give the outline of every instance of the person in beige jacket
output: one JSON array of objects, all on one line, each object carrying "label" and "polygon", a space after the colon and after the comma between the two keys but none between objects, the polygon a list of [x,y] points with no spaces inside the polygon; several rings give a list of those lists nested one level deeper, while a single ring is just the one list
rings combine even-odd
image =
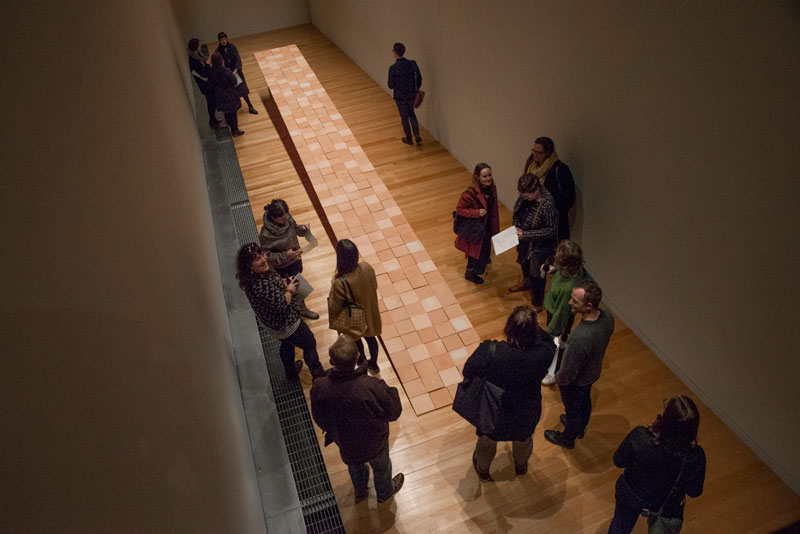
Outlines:
[{"label": "person in beige jacket", "polygon": [[[377,280],[374,270],[368,262],[359,262],[359,254],[357,246],[348,239],[342,239],[336,244],[337,262],[337,269],[333,279],[328,301],[328,309],[329,323],[333,329],[332,322],[342,310],[345,298],[345,279],[348,283],[355,301],[365,309],[367,329],[364,335],[370,354],[366,369],[373,375],[379,374],[379,368],[377,362],[379,348],[377,338],[382,332],[382,325],[377,296]],[[355,340],[359,353],[358,366],[362,365],[366,359],[362,339]]]}]

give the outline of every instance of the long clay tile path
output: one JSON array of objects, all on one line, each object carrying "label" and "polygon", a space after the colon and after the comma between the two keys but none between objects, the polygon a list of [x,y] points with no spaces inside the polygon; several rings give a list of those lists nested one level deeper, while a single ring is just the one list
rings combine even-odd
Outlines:
[{"label": "long clay tile path", "polygon": [[336,238],[348,238],[355,242],[364,260],[374,266],[379,286],[379,302],[383,323],[382,338],[390,359],[417,415],[451,404],[466,359],[480,341],[478,335],[376,171],[298,48],[291,45],[255,53],[255,56]]}]

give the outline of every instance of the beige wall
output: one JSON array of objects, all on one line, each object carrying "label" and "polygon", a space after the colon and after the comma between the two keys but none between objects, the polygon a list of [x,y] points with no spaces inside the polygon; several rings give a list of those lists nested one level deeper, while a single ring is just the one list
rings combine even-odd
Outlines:
[{"label": "beige wall", "polygon": [[224,1],[214,0],[170,0],[173,6],[186,40],[193,37],[200,39],[201,43],[215,42],[218,33],[223,30],[231,39],[285,27],[308,23],[310,19],[308,4],[305,0],[231,0]]},{"label": "beige wall", "polygon": [[584,246],[589,268],[605,290],[606,300],[684,380],[702,398],[796,490],[800,492],[800,426],[798,422],[800,370],[793,326],[798,321],[797,243],[800,154],[800,13],[796,2],[737,2],[665,3],[632,1],[604,2],[545,2],[413,1],[403,5],[369,1],[335,2],[310,0],[312,22],[385,88],[393,41],[404,41],[410,58],[419,60],[427,93],[420,120],[468,169],[480,160],[492,163],[503,203],[513,206],[516,179],[536,135],[553,136],[559,153],[573,169],[581,191],[580,222],[575,234]]},{"label": "beige wall", "polygon": [[2,358],[0,379],[3,474],[0,531],[169,531],[263,532],[265,528],[236,375],[212,229],[201,154],[189,95],[184,41],[166,4],[151,0],[144,2],[3,2],[3,34],[16,36],[4,60],[2,152],[2,263],[0,339]]}]

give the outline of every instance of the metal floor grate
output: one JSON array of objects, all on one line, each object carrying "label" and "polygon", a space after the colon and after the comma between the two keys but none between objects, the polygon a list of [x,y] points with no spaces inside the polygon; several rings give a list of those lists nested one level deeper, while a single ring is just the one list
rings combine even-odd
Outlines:
[{"label": "metal floor grate", "polygon": [[[259,326],[259,331],[276,407],[306,527],[308,534],[344,534],[344,527],[316,436],[305,396],[299,381],[287,381],[279,355],[279,341],[272,338]],[[229,194],[235,229],[239,246],[252,242],[258,242],[258,233],[234,148],[227,128],[215,130],[218,148],[225,158],[235,160],[235,165],[220,162],[220,170],[224,177],[226,188]]]}]

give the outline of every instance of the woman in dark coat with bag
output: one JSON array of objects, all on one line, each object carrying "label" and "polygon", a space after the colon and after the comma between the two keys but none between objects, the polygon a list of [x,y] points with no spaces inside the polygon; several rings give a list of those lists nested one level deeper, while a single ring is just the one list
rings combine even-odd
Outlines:
[{"label": "woman in dark coat with bag", "polygon": [[473,459],[473,466],[482,482],[491,482],[490,465],[495,456],[498,441],[512,441],[512,451],[517,477],[527,473],[527,464],[533,449],[532,436],[541,416],[541,381],[547,373],[555,348],[551,337],[538,326],[535,311],[527,306],[519,306],[510,314],[505,327],[506,342],[484,341],[467,360],[463,370],[464,380],[479,376],[504,390],[498,414],[495,431],[489,435],[483,435],[479,432]]},{"label": "woman in dark coat with bag", "polygon": [[481,284],[485,281],[479,276],[484,273],[487,264],[491,262],[491,237],[499,232],[499,218],[497,194],[496,187],[493,180],[491,167],[485,163],[480,163],[474,168],[473,183],[464,191],[459,199],[456,210],[458,216],[481,220],[485,229],[481,241],[471,241],[460,235],[455,239],[455,247],[466,254],[467,258],[466,279],[476,284]]},{"label": "woman in dark coat with bag", "polygon": [[[520,196],[515,204],[512,218],[519,240],[517,260],[521,267],[524,286],[527,280],[531,290],[531,299],[533,307],[537,313],[542,312],[546,281],[540,273],[542,267],[555,253],[558,229],[557,214],[552,196],[533,174],[523,174],[518,181],[518,189]],[[509,291],[514,291],[518,288],[512,287]]]},{"label": "woman in dark coat with bag", "polygon": [[696,443],[699,424],[699,413],[694,402],[686,396],[677,396],[664,401],[664,412],[648,427],[638,426],[629,433],[614,453],[613,461],[616,466],[624,469],[616,484],[616,505],[613,519],[609,527],[609,534],[627,534],[632,531],[640,515],[646,515],[651,532],[679,532],[682,526],[686,494],[696,499],[703,491],[706,467],[706,458],[703,448]]},{"label": "woman in dark coat with bag", "polygon": [[221,53],[226,67],[231,70],[234,76],[238,75],[242,82],[235,86],[239,97],[243,97],[248,106],[249,113],[254,114],[258,114],[258,112],[253,106],[249,98],[249,90],[242,69],[242,63],[240,55],[236,46],[228,41],[228,35],[224,32],[218,32],[218,39],[219,44],[214,53]]},{"label": "woman in dark coat with bag", "polygon": [[535,175],[541,184],[545,186],[553,198],[558,215],[558,242],[570,238],[570,215],[575,202],[576,196],[573,176],[568,165],[559,159],[552,139],[548,137],[539,137],[535,141],[530,155],[525,164],[523,172]]},{"label": "woman in dark coat with bag", "polygon": [[209,76],[209,80],[214,88],[216,104],[217,109],[223,112],[227,123],[230,128],[232,136],[238,136],[245,133],[238,128],[237,110],[242,106],[236,88],[236,80],[230,69],[226,68],[222,56],[216,51],[211,58],[212,68]]}]

